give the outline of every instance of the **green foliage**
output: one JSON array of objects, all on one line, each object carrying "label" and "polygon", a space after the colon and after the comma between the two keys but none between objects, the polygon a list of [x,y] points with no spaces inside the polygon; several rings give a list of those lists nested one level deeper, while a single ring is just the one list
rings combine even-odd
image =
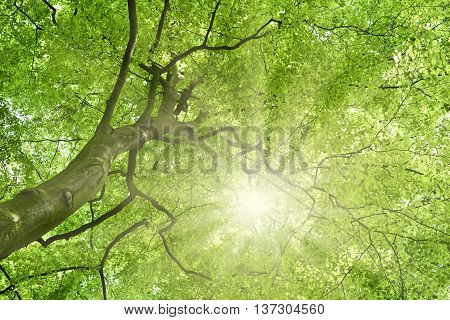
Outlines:
[{"label": "green foliage", "polygon": [[[449,299],[449,184],[448,5],[443,1],[273,1],[223,1],[219,9],[209,41],[209,45],[229,45],[253,33],[270,18],[282,20],[281,28],[271,27],[269,34],[232,51],[199,51],[178,64],[183,89],[194,79],[202,77],[189,110],[181,114],[182,120],[193,120],[202,109],[210,113],[198,130],[199,134],[224,126],[252,127],[262,134],[243,130],[240,138],[253,145],[263,140],[269,162],[275,167],[286,165],[281,175],[262,169],[256,174],[247,175],[240,166],[244,158],[252,169],[260,160],[258,153],[239,154],[239,149],[230,148],[223,136],[212,138],[201,144],[173,145],[151,140],[139,152],[135,183],[179,217],[177,223],[167,236],[170,248],[186,268],[211,275],[212,281],[183,273],[166,252],[157,233],[168,218],[140,198],[108,221],[74,238],[43,248],[35,242],[2,261],[24,299],[100,299],[102,295],[97,268],[105,249],[115,236],[140,219],[147,218],[151,224],[122,239],[113,249],[104,269],[111,299]],[[129,34],[126,1],[55,0],[57,26],[52,23],[50,10],[42,1],[20,1],[21,12],[9,1],[0,5],[0,197],[7,201],[24,188],[36,185],[63,170],[94,133],[116,78]],[[133,62],[113,120],[114,128],[135,122],[146,105],[148,75],[137,64],[147,62],[164,1],[138,1],[139,36]],[[172,1],[161,42],[150,58],[161,65],[203,40],[215,1]],[[113,207],[128,195],[124,179],[120,174],[108,177],[104,199],[93,204],[96,218]],[[257,189],[270,201],[269,210],[255,216],[244,212],[236,199],[247,189]],[[46,237],[70,231],[92,219],[88,203]],[[47,276],[26,277],[70,266],[88,266],[92,269],[58,272]],[[113,170],[126,170],[127,156],[122,154],[113,165]],[[212,153],[217,155],[217,168],[212,169]],[[0,290],[10,283],[0,276]],[[0,298],[14,298],[11,290]]]}]

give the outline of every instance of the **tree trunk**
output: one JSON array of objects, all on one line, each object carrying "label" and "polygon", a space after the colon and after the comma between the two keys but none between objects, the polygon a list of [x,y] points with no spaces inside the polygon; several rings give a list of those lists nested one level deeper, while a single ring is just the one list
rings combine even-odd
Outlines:
[{"label": "tree trunk", "polygon": [[104,183],[114,159],[120,154],[128,150],[138,147],[148,139],[148,132],[135,126],[127,126],[115,130],[108,128],[104,130],[98,130],[74,160],[61,172],[49,180],[34,188],[23,190],[11,200],[0,204],[0,261],[15,251],[35,241],[64,221],[86,203],[97,195]]}]

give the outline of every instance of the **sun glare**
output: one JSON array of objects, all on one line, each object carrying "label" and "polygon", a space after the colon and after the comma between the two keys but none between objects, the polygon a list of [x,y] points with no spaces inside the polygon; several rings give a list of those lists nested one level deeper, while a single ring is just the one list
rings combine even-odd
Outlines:
[{"label": "sun glare", "polygon": [[238,194],[238,202],[241,213],[250,216],[259,216],[263,215],[271,210],[271,206],[272,202],[270,200],[269,196],[261,191],[251,189],[249,190],[241,190]]}]

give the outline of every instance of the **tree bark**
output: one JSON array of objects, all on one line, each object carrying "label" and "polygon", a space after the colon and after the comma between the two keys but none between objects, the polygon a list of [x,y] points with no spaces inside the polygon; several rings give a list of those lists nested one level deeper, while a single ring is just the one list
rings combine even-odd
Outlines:
[{"label": "tree bark", "polygon": [[61,172],[49,180],[34,188],[23,190],[11,200],[0,204],[0,260],[40,238],[46,233],[67,219],[83,205],[94,198],[101,189],[109,172],[112,163],[118,155],[131,149],[137,148],[149,138],[148,131],[136,126],[127,126],[114,130],[110,128],[96,132],[92,138],[73,161]]}]

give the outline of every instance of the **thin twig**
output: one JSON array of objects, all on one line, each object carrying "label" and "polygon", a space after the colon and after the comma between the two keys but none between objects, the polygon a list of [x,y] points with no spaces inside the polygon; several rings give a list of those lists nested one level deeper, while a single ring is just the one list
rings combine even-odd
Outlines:
[{"label": "thin twig", "polygon": [[2,294],[9,291],[10,290],[14,290],[14,296],[16,296],[18,300],[22,300],[22,298],[15,286],[15,283],[13,283],[11,278],[9,274],[6,270],[1,264],[0,266],[0,270],[5,276],[10,283],[10,285],[6,288],[0,291],[0,294]]}]

